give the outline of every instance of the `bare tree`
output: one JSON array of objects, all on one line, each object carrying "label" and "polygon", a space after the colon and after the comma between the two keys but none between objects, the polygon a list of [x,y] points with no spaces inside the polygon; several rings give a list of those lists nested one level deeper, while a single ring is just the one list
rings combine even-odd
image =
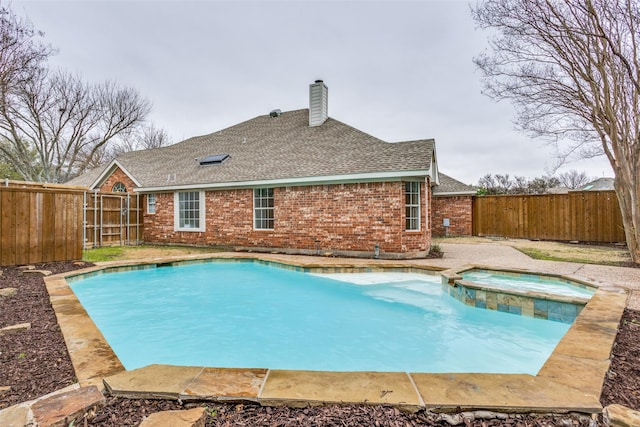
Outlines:
[{"label": "bare tree", "polygon": [[30,80],[42,67],[50,55],[54,53],[53,49],[41,41],[43,33],[36,31],[28,20],[19,19],[8,7],[2,6],[0,1],[0,102],[4,103],[6,94],[16,87]]},{"label": "bare tree", "polygon": [[537,177],[528,182],[527,189],[528,194],[547,194],[551,188],[556,187],[561,183],[558,178],[551,176],[543,176],[541,177]]},{"label": "bare tree", "polygon": [[20,19],[7,7],[0,7],[0,157],[25,179],[33,181],[63,182],[82,172],[99,161],[101,153],[109,151],[108,145],[117,144],[119,138],[142,125],[150,110],[150,104],[133,89],[110,82],[94,85],[83,82],[81,78],[62,71],[52,73],[46,66],[47,59],[55,51],[41,41],[42,33],[35,31],[31,23]]},{"label": "bare tree", "polygon": [[499,174],[487,174],[479,180],[478,185],[480,188],[479,195],[523,194],[544,194],[548,193],[550,188],[557,187],[560,183],[559,179],[553,176],[546,176],[538,177],[528,180],[525,177],[517,176],[511,179],[508,174],[501,175]]},{"label": "bare tree", "polygon": [[615,173],[614,185],[621,209],[628,247],[633,261],[640,262],[640,114],[640,2],[635,0],[486,0],[477,4],[471,13],[480,27],[492,30],[489,50],[474,60],[485,76],[486,94],[499,100],[511,100],[518,112],[517,125],[524,131],[556,141],[563,157],[575,155],[586,157],[605,154]]},{"label": "bare tree", "polygon": [[483,194],[492,195],[509,194],[514,186],[514,182],[510,178],[508,173],[503,175],[497,174],[493,175],[488,173],[479,180],[478,185],[482,190]]},{"label": "bare tree", "polygon": [[580,172],[572,169],[567,172],[559,174],[558,179],[561,186],[571,189],[575,189],[579,188],[583,186],[589,182],[594,180],[596,178],[589,177],[585,171]]},{"label": "bare tree", "polygon": [[121,154],[132,151],[150,149],[163,147],[172,144],[172,140],[164,129],[159,128],[152,124],[137,128],[132,130],[122,137],[119,144],[112,146],[109,152],[105,153],[108,160],[115,158]]},{"label": "bare tree", "polygon": [[4,143],[0,147],[3,154],[25,179],[33,181],[64,182],[93,165],[97,153],[110,142],[115,140],[125,131],[140,125],[149,113],[149,102],[141,97],[134,89],[124,87],[112,82],[95,85],[86,84],[78,77],[61,71],[51,74],[46,70],[41,70],[38,76],[14,89],[7,102],[0,110],[0,137]]}]

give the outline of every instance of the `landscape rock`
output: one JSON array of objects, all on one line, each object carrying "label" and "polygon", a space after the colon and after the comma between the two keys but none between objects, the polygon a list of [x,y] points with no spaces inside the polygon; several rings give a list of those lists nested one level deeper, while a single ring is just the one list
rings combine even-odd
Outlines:
[{"label": "landscape rock", "polygon": [[603,415],[606,426],[617,427],[635,427],[640,426],[640,412],[628,408],[622,405],[617,404],[613,404],[604,408]]},{"label": "landscape rock", "polygon": [[31,324],[29,323],[22,323],[18,324],[5,327],[0,329],[0,336],[5,335],[11,333],[19,332],[27,330],[31,328]]},{"label": "landscape rock", "polygon": [[9,386],[0,386],[0,397],[11,390],[11,387]]},{"label": "landscape rock", "polygon": [[161,427],[165,426],[178,427],[204,427],[206,419],[206,409],[201,407],[188,410],[183,410],[163,411],[152,414],[140,423],[139,427]]},{"label": "landscape rock", "polygon": [[92,417],[95,413],[95,411],[105,407],[105,398],[96,386],[90,386],[86,387],[82,387],[62,393],[56,394],[33,403],[31,409],[35,421],[39,427],[67,427],[71,420],[81,417],[85,414]]},{"label": "landscape rock", "polygon": [[30,270],[25,270],[24,269],[23,274],[40,274],[43,276],[48,276],[52,274],[52,272],[48,270],[42,270],[28,269]]},{"label": "landscape rock", "polygon": [[30,426],[34,425],[33,422],[33,417],[28,405],[29,404],[20,404],[1,410],[0,411],[0,426],[5,427],[19,427]]},{"label": "landscape rock", "polygon": [[452,414],[442,413],[439,415],[439,419],[444,421],[448,423],[448,424],[452,426],[456,426],[460,425],[464,423],[464,419],[462,415],[460,414]]},{"label": "landscape rock", "polygon": [[10,287],[8,288],[4,288],[0,289],[0,297],[12,297],[16,295],[17,293],[17,288],[14,288]]},{"label": "landscape rock", "polygon": [[25,265],[21,266],[18,266],[17,269],[20,270],[24,271],[29,270],[34,270],[35,268],[35,266],[33,265]]}]

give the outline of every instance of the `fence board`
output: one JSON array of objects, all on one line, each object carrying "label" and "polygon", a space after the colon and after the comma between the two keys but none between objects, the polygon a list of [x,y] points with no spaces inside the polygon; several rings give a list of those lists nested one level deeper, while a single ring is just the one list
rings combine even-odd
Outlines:
[{"label": "fence board", "polygon": [[517,238],[570,241],[576,240],[587,242],[625,242],[624,229],[615,191],[599,191],[597,192],[571,192],[567,194],[478,196],[473,199],[473,234],[480,236],[495,236]]},{"label": "fence board", "polygon": [[15,265],[31,263],[80,259],[82,254],[82,243],[81,239],[82,227],[82,205],[83,191],[77,188],[11,181],[0,187],[0,265]]}]

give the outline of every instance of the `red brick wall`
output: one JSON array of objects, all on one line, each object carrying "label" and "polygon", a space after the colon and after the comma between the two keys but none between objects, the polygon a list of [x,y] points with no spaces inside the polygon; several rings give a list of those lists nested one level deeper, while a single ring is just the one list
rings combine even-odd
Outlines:
[{"label": "red brick wall", "polygon": [[[432,235],[439,237],[447,235],[452,236],[468,236],[472,235],[472,200],[473,196],[469,195],[467,196],[444,196],[432,198]],[[443,224],[444,218],[449,218],[450,222],[447,233]]]},{"label": "red brick wall", "polygon": [[113,173],[109,176],[99,188],[100,191],[111,192],[114,185],[118,182],[122,182],[126,186],[127,192],[133,192],[133,189],[137,187],[134,183],[120,168],[116,168]]},{"label": "red brick wall", "polygon": [[[425,224],[430,210],[421,209],[421,231],[405,231],[404,183],[400,182],[383,182],[274,188],[274,209],[275,225],[273,230],[253,230],[253,189],[209,191],[205,192],[206,216],[206,232],[174,232],[174,193],[157,193],[156,198],[156,214],[145,214],[145,242],[172,243],[303,250],[307,252],[332,253],[372,252],[376,244],[380,245],[381,254],[417,254],[428,251],[431,234]],[[429,196],[430,188],[424,182],[421,186],[423,207],[425,198]]]}]

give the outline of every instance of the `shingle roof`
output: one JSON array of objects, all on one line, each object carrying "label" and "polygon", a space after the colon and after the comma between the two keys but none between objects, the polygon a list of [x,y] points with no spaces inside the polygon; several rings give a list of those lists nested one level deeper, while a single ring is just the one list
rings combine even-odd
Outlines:
[{"label": "shingle roof", "polygon": [[614,178],[602,177],[588,183],[577,190],[579,191],[595,191],[614,190]]},{"label": "shingle roof", "polygon": [[66,182],[66,184],[73,185],[90,187],[99,177],[100,175],[105,169],[109,165],[104,165],[87,171],[81,175],[70,180]]},{"label": "shingle roof", "polygon": [[472,186],[463,183],[440,172],[438,173],[439,179],[439,184],[433,188],[433,196],[452,194],[476,194],[476,189]]},{"label": "shingle roof", "polygon": [[[435,144],[433,139],[391,143],[385,142],[330,117],[322,126],[308,127],[308,109],[283,112],[279,117],[261,116],[208,135],[194,137],[173,145],[155,149],[130,152],[118,157],[117,161],[139,182],[142,188],[193,186],[215,183],[232,183],[362,174],[420,171],[427,175],[431,167]],[[106,167],[91,171],[71,181],[77,185],[92,185],[104,171]],[[225,153],[231,156],[221,164],[201,166],[197,159]]]}]

